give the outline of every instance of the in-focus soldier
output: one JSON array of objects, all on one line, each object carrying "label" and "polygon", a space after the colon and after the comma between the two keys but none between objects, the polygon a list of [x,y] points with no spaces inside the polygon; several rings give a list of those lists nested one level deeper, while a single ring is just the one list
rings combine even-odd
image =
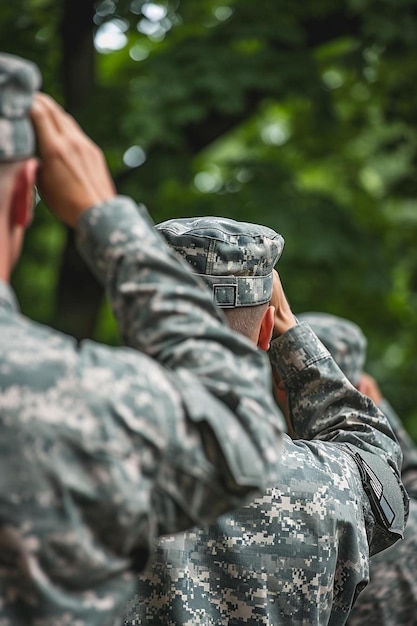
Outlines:
[{"label": "in-focus soldier", "polygon": [[[228,328],[206,291],[166,245],[143,206],[138,206],[129,198],[117,196],[102,153],[69,115],[48,96],[38,93],[40,75],[36,65],[16,57],[0,53],[0,625],[5,626],[114,626],[122,621],[122,609],[133,592],[136,575],[146,566],[154,537],[211,521],[222,513],[244,503],[278,476],[282,424],[269,391],[268,369],[256,349]],[[63,222],[75,228],[81,252],[108,292],[126,347],[112,348],[86,340],[79,346],[74,339],[31,321],[21,314],[9,280],[20,253],[24,232],[31,219],[34,183],[48,206]],[[40,160],[33,157],[36,132]]]},{"label": "in-focus soldier", "polygon": [[[149,572],[139,578],[138,592],[127,608],[125,624],[212,626],[240,624],[259,625],[344,624],[357,595],[368,582],[369,554],[374,554],[395,542],[403,533],[405,498],[398,481],[400,450],[386,419],[370,401],[352,387],[308,325],[296,324],[285,333],[273,339],[269,350],[272,366],[289,396],[292,426],[299,440],[285,436],[282,460],[282,474],[276,483],[248,506],[221,518],[213,525],[166,538],[158,542],[155,560]],[[271,302],[278,311],[282,307],[280,281],[274,268],[280,253],[276,248],[277,232],[265,227],[224,218],[203,217],[170,220],[156,226],[169,244],[200,276],[231,325],[266,350],[272,334],[278,334]]]},{"label": "in-focus soldier", "polygon": [[360,328],[350,320],[325,313],[312,312],[297,316],[309,324],[329,350],[340,367],[347,377],[361,392],[370,397],[387,417],[403,451],[402,481],[410,497],[410,510],[403,541],[399,542],[371,559],[370,566],[370,583],[359,597],[348,619],[349,626],[415,626],[417,620],[417,448],[404,428],[398,415],[387,399],[383,397],[376,380],[363,370],[366,360],[367,340]]}]

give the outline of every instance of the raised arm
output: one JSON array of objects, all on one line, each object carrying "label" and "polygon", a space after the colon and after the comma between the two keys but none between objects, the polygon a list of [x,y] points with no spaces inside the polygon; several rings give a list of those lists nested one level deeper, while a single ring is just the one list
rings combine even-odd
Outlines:
[{"label": "raised arm", "polygon": [[[390,540],[386,532],[401,535],[407,513],[407,497],[400,479],[402,456],[401,449],[387,419],[372,400],[354,388],[337,365],[328,351],[306,323],[290,325],[288,311],[288,305],[282,295],[282,287],[277,274],[274,284],[274,294],[272,302],[276,308],[275,338],[272,342],[269,355],[275,378],[279,379],[287,394],[290,421],[297,438],[308,441],[321,440],[337,445],[328,448],[330,456],[342,450],[354,458],[360,472],[364,488],[372,505],[372,509],[384,536]],[[380,550],[385,541],[378,533],[375,549]],[[390,499],[387,505],[386,496]]]},{"label": "raised arm", "polygon": [[[174,373],[176,384],[189,415],[208,441],[216,441],[217,455],[224,456],[231,477],[230,490],[260,487],[277,476],[282,425],[269,391],[270,378],[265,360],[249,343],[229,330],[205,289],[200,286],[187,267],[176,258],[153,227],[153,223],[144,207],[139,207],[130,199],[116,195],[102,152],[82,131],[73,119],[48,96],[39,93],[34,100],[33,115],[41,158],[38,176],[39,189],[44,200],[60,219],[76,229],[80,248],[90,266],[107,288],[126,345],[143,352]],[[210,458],[211,463],[216,466],[216,458]]]}]

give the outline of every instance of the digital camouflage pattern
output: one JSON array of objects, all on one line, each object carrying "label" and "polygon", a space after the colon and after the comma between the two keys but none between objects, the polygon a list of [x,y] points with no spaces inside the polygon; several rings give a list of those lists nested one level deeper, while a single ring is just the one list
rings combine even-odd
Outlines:
[{"label": "digital camouflage pattern", "polygon": [[410,501],[410,511],[405,531],[404,540],[372,558],[370,570],[371,581],[368,586],[359,597],[347,622],[348,626],[415,626],[417,618],[417,502],[413,497]]},{"label": "digital camouflage pattern", "polygon": [[210,521],[231,508],[243,503],[280,475],[282,425],[270,392],[269,366],[264,357],[224,324],[208,293],[184,267],[156,231],[145,209],[121,196],[90,210],[81,217],[77,235],[81,252],[107,288],[126,347],[112,348],[89,341],[78,344],[71,338],[21,316],[11,288],[0,282],[0,626],[114,626],[120,623],[122,609],[133,592],[136,574],[143,569],[149,557],[150,545],[156,536]]},{"label": "digital camouflage pattern", "polygon": [[367,342],[366,338],[357,324],[351,321],[331,314],[314,312],[308,312],[297,315],[299,320],[307,322],[328,349],[339,366],[354,386],[358,384],[363,371],[366,356]]},{"label": "digital camouflage pattern", "polygon": [[0,161],[12,161],[27,158],[33,154],[35,145],[34,132],[29,119],[29,112],[31,107],[34,92],[39,89],[41,82],[41,76],[39,70],[35,64],[15,56],[0,52]]},{"label": "digital camouflage pattern", "polygon": [[[398,467],[401,461],[399,448],[387,421],[377,408],[353,388],[324,347],[306,324],[299,324],[271,343],[271,360],[288,392],[294,428],[299,439],[295,441],[285,436],[282,458],[282,473],[276,484],[248,506],[220,518],[215,524],[158,540],[153,565],[138,580],[137,592],[127,607],[124,626],[148,625],[153,626],[237,626],[241,624],[252,626],[345,624],[349,611],[358,594],[368,582],[369,556],[391,545],[402,535],[404,523],[404,495],[398,485]],[[356,463],[347,449],[346,443],[357,453],[385,460],[380,479],[395,491],[395,518],[390,530],[380,522],[365,492]]]},{"label": "digital camouflage pattern", "polygon": [[[417,447],[406,431],[399,417],[387,399],[384,397],[378,405],[381,411],[386,415],[391,426],[399,442],[403,455],[403,459],[401,475],[402,481],[410,497],[417,500]],[[416,609],[417,616],[417,608]]]},{"label": "digital camouflage pattern", "polygon": [[231,308],[257,305],[269,302],[272,295],[273,276],[272,271],[282,253],[284,242],[282,236],[265,226],[244,222],[239,222],[229,218],[207,216],[203,217],[170,219],[155,226],[162,233],[170,246],[192,267],[194,272],[202,278],[212,291],[213,299],[220,308]]},{"label": "digital camouflage pattern", "polygon": [[[370,562],[370,583],[360,595],[348,619],[349,626],[415,626],[417,620],[417,448],[404,428],[399,417],[385,397],[378,405],[387,418],[400,444],[403,454],[402,481],[411,498],[409,515],[403,541],[398,542],[393,546],[372,558]],[[359,381],[366,358],[366,339],[357,325],[346,319],[323,313],[307,313],[297,317],[308,322],[318,336],[327,346],[339,366],[351,380]]]}]

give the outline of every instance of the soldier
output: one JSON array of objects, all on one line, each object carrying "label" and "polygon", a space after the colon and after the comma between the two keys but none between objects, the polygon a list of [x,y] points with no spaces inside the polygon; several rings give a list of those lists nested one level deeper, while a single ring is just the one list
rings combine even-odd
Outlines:
[{"label": "soldier", "polygon": [[387,417],[400,443],[403,452],[402,481],[410,496],[410,509],[404,539],[371,559],[370,566],[370,583],[359,597],[348,619],[348,626],[415,626],[417,617],[417,448],[403,427],[400,419],[390,403],[383,397],[375,380],[363,371],[366,358],[367,340],[359,327],[349,320],[328,314],[320,313],[306,313],[298,316],[310,325],[329,350],[342,370],[350,380],[361,392],[370,397]]},{"label": "soldier", "polygon": [[[162,539],[157,544],[155,561],[149,571],[139,578],[137,594],[127,606],[125,626],[149,625],[156,626],[284,625],[344,624],[357,595],[367,583],[369,555],[384,549],[401,535],[404,518],[403,495],[398,485],[397,446],[386,419],[368,400],[350,385],[324,347],[306,324],[302,323],[272,341],[269,352],[272,365],[289,394],[292,423],[298,442],[285,435],[282,462],[282,473],[276,484],[248,506],[221,518],[213,525]],[[280,309],[279,276],[273,269],[279,257],[273,244],[278,234],[269,228],[222,218],[202,217],[170,220],[156,226],[173,249],[199,274],[233,327],[267,349],[272,332],[278,331],[270,301]],[[304,385],[293,386],[296,363],[303,363]]]},{"label": "soldier", "polygon": [[[117,196],[102,153],[53,99],[37,92],[41,78],[36,66],[15,56],[0,54],[0,546],[0,625],[5,626],[114,626],[122,621],[122,609],[133,592],[136,575],[147,563],[153,537],[211,521],[224,512],[245,502],[278,475],[282,424],[269,391],[268,369],[255,349],[228,329],[209,295],[170,250],[155,229],[146,210],[128,198]],[[24,232],[31,219],[33,191],[35,182],[47,205],[63,222],[75,228],[81,251],[107,289],[126,347],[112,348],[87,341],[78,346],[74,339],[27,319],[19,311],[9,278],[20,253]],[[33,158],[35,130],[41,160]]]}]

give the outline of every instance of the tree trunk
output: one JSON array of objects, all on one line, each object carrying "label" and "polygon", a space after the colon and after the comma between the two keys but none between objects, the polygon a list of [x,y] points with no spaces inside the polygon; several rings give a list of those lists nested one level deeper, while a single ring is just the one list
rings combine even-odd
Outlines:
[{"label": "tree trunk", "polygon": [[[94,88],[95,79],[94,23],[94,0],[64,0],[61,27],[61,35],[63,44],[62,59],[62,83],[66,110],[75,114],[85,103]],[[103,290],[91,273],[78,253],[74,241],[74,233],[69,228],[65,248],[62,257],[57,290],[54,325],[61,330],[74,336],[79,340],[87,337],[91,337],[95,328],[98,313],[103,297]]]}]

